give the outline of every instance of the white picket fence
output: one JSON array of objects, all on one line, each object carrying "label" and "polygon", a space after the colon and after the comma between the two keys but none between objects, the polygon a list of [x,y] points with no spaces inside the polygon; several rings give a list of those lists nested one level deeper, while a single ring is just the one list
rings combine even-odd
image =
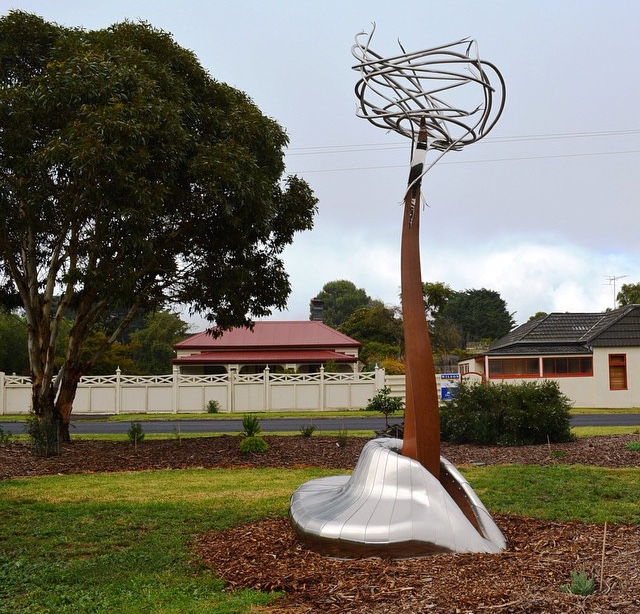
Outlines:
[{"label": "white picket fence", "polygon": [[[320,372],[312,374],[275,374],[266,369],[260,374],[240,374],[234,371],[221,375],[184,375],[176,368],[171,375],[149,376],[122,375],[118,369],[115,375],[82,377],[72,409],[77,414],[110,415],[124,413],[181,413],[206,412],[209,401],[216,401],[220,411],[230,413],[290,411],[318,411],[338,409],[363,409],[377,391],[385,385],[384,369],[353,374]],[[31,385],[29,377],[9,375],[0,372],[0,414],[27,414],[31,406]]]},{"label": "white picket fence", "polygon": [[[221,375],[184,375],[176,368],[171,375],[147,376],[122,375],[118,369],[115,375],[82,377],[72,409],[77,414],[106,415],[136,413],[189,413],[206,412],[209,401],[216,401],[220,411],[230,413],[293,411],[320,411],[338,409],[363,409],[378,390],[388,385],[392,396],[405,397],[405,375],[385,375],[384,369],[377,369],[373,372],[347,373],[328,373],[321,369],[317,374],[275,374],[266,369],[260,374],[240,374],[234,371]],[[10,375],[0,372],[0,415],[27,414],[31,407],[31,383],[29,377]],[[441,401],[448,399],[459,381],[457,374],[436,375],[439,397]]]}]

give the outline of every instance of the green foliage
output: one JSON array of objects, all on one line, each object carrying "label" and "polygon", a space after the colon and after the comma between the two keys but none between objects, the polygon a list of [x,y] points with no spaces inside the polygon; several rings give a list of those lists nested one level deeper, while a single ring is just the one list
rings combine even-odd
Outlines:
[{"label": "green foliage", "polygon": [[243,416],[242,423],[243,427],[242,434],[245,437],[255,437],[259,435],[262,431],[259,418],[253,414],[246,414]]},{"label": "green foliage", "polygon": [[484,339],[497,339],[507,334],[514,326],[513,316],[508,312],[506,304],[498,292],[482,288],[466,290],[462,292],[457,292],[450,297],[441,313],[441,317],[454,324],[460,331],[462,338],[462,348],[468,341],[480,341]]},{"label": "green foliage", "polygon": [[145,318],[143,327],[130,335],[131,343],[131,357],[134,361],[138,374],[159,374],[170,373],[172,369],[172,360],[175,356],[174,344],[184,339],[188,334],[189,325],[176,314],[168,311],[161,311],[148,314]]},{"label": "green foliage", "polygon": [[570,414],[571,402],[560,390],[557,382],[548,380],[541,382],[526,382],[521,384],[493,383],[482,384],[462,382],[454,399],[441,409],[441,436],[443,440],[458,443],[469,443],[511,445],[540,444],[548,442],[564,442],[573,440],[570,429]]},{"label": "green foliage", "polygon": [[371,298],[367,294],[364,289],[358,289],[351,281],[343,280],[337,280],[326,283],[316,297],[323,301],[323,323],[334,328],[338,328],[356,309],[367,305],[371,302]]},{"label": "green foliage", "polygon": [[616,297],[618,304],[622,307],[634,304],[640,304],[640,283],[633,284],[623,284]]},{"label": "green foliage", "polygon": [[315,425],[311,424],[307,424],[309,425],[304,425],[300,427],[300,432],[303,437],[311,437],[315,431],[316,429]]},{"label": "green foliage", "polygon": [[48,457],[60,453],[60,444],[59,421],[47,415],[39,417],[32,411],[27,418],[26,423],[26,431],[30,440],[32,452],[38,456]]},{"label": "green foliage", "polygon": [[211,398],[208,402],[206,407],[207,413],[214,414],[216,414],[220,412],[220,403],[216,400]]},{"label": "green foliage", "polygon": [[370,398],[365,410],[370,411],[374,411],[382,413],[385,417],[386,426],[388,427],[388,416],[404,409],[404,402],[401,397],[391,396],[391,389],[386,386],[376,392],[373,398]]},{"label": "green foliage", "polygon": [[269,447],[266,441],[262,437],[254,436],[248,436],[241,440],[240,447],[240,452],[245,453],[264,453],[268,451]]},{"label": "green foliage", "polygon": [[142,424],[139,422],[132,422],[129,429],[127,433],[129,441],[136,445],[144,440],[145,436],[144,430]]},{"label": "green foliage", "polygon": [[343,448],[347,447],[349,439],[348,430],[346,429],[340,429],[339,433],[338,431],[337,443],[339,447]]},{"label": "green foliage", "polygon": [[12,313],[8,313],[0,309],[0,372],[11,374],[25,375],[29,373],[29,361],[27,347],[27,326],[24,318]]},{"label": "green foliage", "polygon": [[571,581],[569,585],[562,585],[561,590],[566,593],[577,594],[575,595],[586,596],[591,595],[595,590],[595,581],[593,577],[587,574],[586,570],[583,568],[577,571],[571,571],[570,575]]},{"label": "green foliage", "polygon": [[5,431],[0,425],[0,446],[5,446],[11,443],[13,437],[11,431]]},{"label": "green foliage", "polygon": [[626,449],[630,451],[639,452],[640,452],[640,441],[635,441],[627,444]]},{"label": "green foliage", "polygon": [[[73,314],[57,399],[34,384],[34,409],[39,416],[46,410],[68,421],[77,382],[91,365],[79,355],[86,337],[110,310],[124,314],[111,330],[98,329],[114,341],[139,312],[149,312],[172,303],[186,304],[224,330],[270,314],[274,308],[284,308],[291,289],[281,253],[298,232],[312,228],[317,201],[307,183],[296,176],[285,177],[284,150],[289,140],[283,128],[260,111],[246,94],[212,78],[191,52],[179,46],[169,34],[142,22],[124,22],[96,32],[60,26],[21,11],[12,11],[0,18],[0,283],[3,297],[21,288],[33,348],[56,346],[61,318]],[[51,381],[55,365],[45,352],[33,351],[29,361],[38,381]]]}]

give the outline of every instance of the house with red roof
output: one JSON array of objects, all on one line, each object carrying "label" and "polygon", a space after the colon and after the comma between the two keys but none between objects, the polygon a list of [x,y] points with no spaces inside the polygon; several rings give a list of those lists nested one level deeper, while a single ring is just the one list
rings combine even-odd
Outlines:
[{"label": "house with red roof", "polygon": [[254,323],[253,329],[237,328],[225,332],[217,338],[206,331],[195,334],[174,345],[176,357],[173,361],[183,375],[209,375],[229,373],[233,370],[241,374],[262,373],[267,366],[272,373],[314,373],[330,364],[332,372],[353,373],[358,372],[358,356],[361,343],[316,320],[302,321],[260,321]]}]

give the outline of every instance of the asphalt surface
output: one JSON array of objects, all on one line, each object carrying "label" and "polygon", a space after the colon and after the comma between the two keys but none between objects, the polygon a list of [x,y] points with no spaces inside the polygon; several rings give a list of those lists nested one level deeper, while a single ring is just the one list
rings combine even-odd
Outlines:
[{"label": "asphalt surface", "polygon": [[[299,432],[302,427],[312,424],[316,427],[316,434],[325,431],[345,431],[366,430],[375,431],[383,429],[385,425],[384,417],[370,417],[346,417],[336,418],[310,417],[290,418],[261,418],[260,425],[264,433],[275,432]],[[242,417],[237,418],[187,419],[146,420],[142,421],[145,433],[236,433],[242,431]],[[98,417],[83,417],[72,420],[71,434],[126,434],[131,426],[130,421],[116,422],[102,420]],[[583,414],[571,416],[571,426],[640,426],[640,413],[632,414]],[[24,433],[24,422],[4,420],[0,420],[0,427],[5,433],[20,434]],[[401,421],[390,416],[389,424],[397,423]]]}]

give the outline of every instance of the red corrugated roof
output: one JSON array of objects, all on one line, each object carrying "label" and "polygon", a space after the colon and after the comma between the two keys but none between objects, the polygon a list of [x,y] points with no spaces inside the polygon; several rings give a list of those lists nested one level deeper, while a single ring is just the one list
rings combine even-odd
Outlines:
[{"label": "red corrugated roof", "polygon": [[237,348],[249,349],[276,348],[300,348],[321,347],[328,348],[343,347],[356,348],[362,346],[359,342],[318,321],[266,321],[256,322],[253,329],[237,328],[227,331],[220,338],[214,338],[205,331],[194,335],[178,343],[174,346],[176,350],[219,350]]},{"label": "red corrugated roof", "polygon": [[263,351],[227,351],[205,352],[193,354],[174,359],[174,364],[192,364],[196,363],[217,364],[240,363],[266,364],[279,363],[323,363],[329,361],[348,363],[353,363],[359,360],[355,357],[328,350],[265,350]]}]

